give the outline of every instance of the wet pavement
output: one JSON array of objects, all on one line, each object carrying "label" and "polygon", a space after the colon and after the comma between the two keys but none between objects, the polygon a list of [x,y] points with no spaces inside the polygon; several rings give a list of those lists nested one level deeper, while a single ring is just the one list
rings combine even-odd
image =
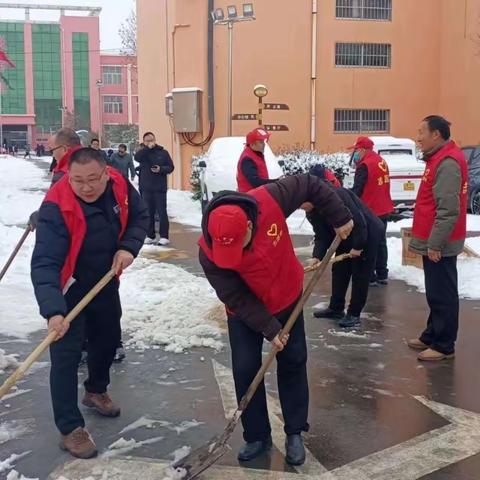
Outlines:
[{"label": "wet pavement", "polygon": [[[321,479],[328,480],[386,479],[471,480],[480,478],[480,376],[477,363],[480,340],[479,316],[480,302],[462,301],[460,334],[455,360],[433,365],[419,363],[414,352],[405,347],[405,339],[417,336],[427,320],[425,296],[401,282],[392,280],[387,287],[372,289],[361,327],[347,335],[332,321],[312,318],[312,306],[328,300],[329,280],[327,275],[317,287],[305,310],[309,354],[310,406],[310,431],[305,437],[309,455],[306,465],[296,470],[285,465],[281,452],[284,441],[274,371],[266,376],[275,449],[241,469],[235,455],[242,442],[240,427],[233,435],[230,452],[219,461],[217,468],[202,474],[204,479]],[[23,436],[0,445],[0,462],[14,453],[31,452],[16,462],[16,469],[26,477],[82,479],[162,478],[163,463],[171,460],[173,451],[183,446],[199,446],[223,429],[226,415],[234,405],[229,353],[228,347],[218,353],[205,349],[195,349],[186,354],[165,353],[161,348],[141,351],[128,350],[126,362],[113,366],[111,394],[122,406],[122,416],[115,419],[102,418],[84,409],[87,426],[102,452],[121,437],[138,441],[155,440],[121,456],[74,462],[57,448],[58,437],[53,424],[48,387],[48,356],[20,383],[19,388],[27,391],[0,403],[0,422],[26,428]],[[195,243],[198,233],[182,226],[172,225],[173,252],[159,254],[159,260],[171,262],[197,274],[202,274],[196,260]],[[24,358],[44,336],[38,332],[25,343],[1,337],[0,348]],[[123,429],[143,416],[156,421],[150,428],[139,428],[121,433]],[[296,246],[305,246],[308,237],[296,237]],[[86,377],[82,367],[80,381]]]}]

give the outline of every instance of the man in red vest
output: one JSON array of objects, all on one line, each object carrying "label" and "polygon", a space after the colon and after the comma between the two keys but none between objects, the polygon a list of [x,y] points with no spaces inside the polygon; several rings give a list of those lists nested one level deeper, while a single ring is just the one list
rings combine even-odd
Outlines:
[{"label": "man in red vest", "polygon": [[384,224],[384,231],[378,249],[375,270],[370,281],[370,286],[387,285],[388,281],[388,251],[386,235],[388,217],[394,210],[394,205],[391,198],[390,191],[390,180],[389,169],[387,164],[382,157],[373,151],[374,145],[373,141],[367,137],[359,137],[352,149],[354,150],[353,159],[356,165],[354,184],[352,190]]},{"label": "man in red vest", "polygon": [[85,422],[77,404],[78,378],[77,372],[85,336],[88,341],[88,377],[84,384],[86,392],[82,403],[107,417],[119,416],[120,410],[108,396],[109,372],[120,337],[120,325],[121,309],[118,277],[114,278],[69,325],[64,320],[65,316],[112,267],[118,275],[133,262],[143,244],[148,224],[148,213],[137,191],[116,170],[108,168],[100,153],[90,148],[80,148],[71,155],[68,162],[68,172],[49,190],[39,211],[36,242],[31,261],[31,276],[40,313],[48,322],[48,331],[57,333],[57,341],[50,346],[51,369],[50,384],[55,423],[61,434],[61,448],[80,458],[90,458],[98,453],[95,444],[85,428]]},{"label": "man in red vest", "polygon": [[240,157],[237,167],[237,190],[240,192],[245,192],[263,185],[274,182],[276,180],[270,180],[268,171],[264,156],[265,144],[268,140],[270,135],[267,131],[262,128],[256,128],[247,135],[245,148]]},{"label": "man in red vest", "polygon": [[[200,240],[199,260],[208,280],[227,309],[229,334],[232,353],[232,364],[237,400],[243,396],[262,363],[262,346],[265,337],[277,350],[279,395],[285,423],[287,462],[294,465],[301,465],[306,458],[301,433],[308,430],[308,388],[306,368],[307,352],[302,313],[289,335],[288,343],[279,339],[279,334],[300,297],[303,287],[303,268],[295,255],[285,219],[305,202],[311,202],[342,238],[347,238],[353,227],[350,212],[331,187],[312,175],[297,175],[252,190],[247,194],[235,192],[222,192],[211,201],[204,215],[202,224],[203,234]],[[250,461],[271,447],[271,433],[266,401],[265,387],[262,382],[242,416],[245,444],[237,455],[240,461]]]},{"label": "man in red vest", "polygon": [[423,256],[426,296],[430,311],[426,328],[419,338],[407,341],[412,349],[422,350],[417,359],[424,361],[438,361],[454,357],[459,318],[459,304],[457,270],[457,257],[463,250],[466,234],[468,175],[468,167],[462,151],[450,138],[450,122],[439,116],[428,116],[422,123],[419,130],[418,143],[423,152],[426,166],[416,201],[410,250]]}]

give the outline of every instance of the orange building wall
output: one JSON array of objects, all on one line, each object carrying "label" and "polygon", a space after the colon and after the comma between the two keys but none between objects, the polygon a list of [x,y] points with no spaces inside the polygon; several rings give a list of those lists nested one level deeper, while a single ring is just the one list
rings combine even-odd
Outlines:
[{"label": "orange building wall", "polygon": [[[339,20],[335,18],[335,0],[319,0],[317,21],[316,150],[336,151],[352,144],[356,135],[334,134],[333,126],[335,108],[391,109],[391,135],[415,138],[419,120],[431,113],[443,114],[452,121],[455,138],[463,143],[480,143],[479,125],[480,97],[477,80],[480,76],[480,43],[473,40],[479,32],[480,0],[393,0],[392,22],[375,21]],[[287,124],[290,132],[275,132],[270,140],[273,148],[298,144],[310,147],[311,106],[312,0],[256,0],[254,4],[256,21],[235,24],[233,58],[233,113],[256,113],[257,101],[252,92],[254,85],[264,82],[270,90],[265,102],[289,103],[290,111],[268,111],[264,113],[264,124]],[[203,89],[203,137],[208,131],[207,92],[207,0],[137,0],[138,20],[138,45],[140,129],[156,131],[158,139],[171,151],[177,168],[175,185],[187,188],[191,155],[202,150],[184,145],[180,138],[172,132],[169,121],[164,112],[164,96],[174,87],[199,87]],[[392,43],[392,69],[380,69],[335,67],[335,45],[338,41],[349,42]],[[227,80],[228,30],[226,26],[214,26],[215,111],[216,122],[215,137],[227,136]],[[256,121],[233,121],[233,135],[243,135],[256,126]],[[240,10],[243,2],[231,0],[215,0],[216,8],[234,4]]]}]

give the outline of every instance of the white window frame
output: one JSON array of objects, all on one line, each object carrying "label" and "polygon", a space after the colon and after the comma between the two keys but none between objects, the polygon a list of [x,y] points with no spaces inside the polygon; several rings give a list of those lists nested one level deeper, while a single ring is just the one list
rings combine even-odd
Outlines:
[{"label": "white window frame", "polygon": [[[335,45],[335,66],[345,68],[371,68],[390,69],[392,60],[392,44],[371,43],[337,42]],[[352,64],[347,62],[348,59],[353,60]]]},{"label": "white window frame", "polygon": [[340,109],[334,110],[334,134],[354,134],[369,133],[367,134],[379,133],[383,134],[390,133],[391,119],[391,111],[388,109]]},{"label": "white window frame", "polygon": [[122,66],[116,65],[102,65],[102,77],[104,85],[121,85],[123,80]]},{"label": "white window frame", "polygon": [[392,21],[393,0],[336,0],[336,18],[342,20],[355,20],[378,21]]},{"label": "white window frame", "polygon": [[103,95],[103,114],[123,114],[123,97],[120,95]]}]

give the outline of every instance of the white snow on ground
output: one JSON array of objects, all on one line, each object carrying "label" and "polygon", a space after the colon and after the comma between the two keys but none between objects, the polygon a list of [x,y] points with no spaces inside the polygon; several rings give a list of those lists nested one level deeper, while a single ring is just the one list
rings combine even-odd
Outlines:
[{"label": "white snow on ground", "polygon": [[[200,201],[193,201],[191,192],[175,190],[169,190],[167,195],[168,207],[168,212],[169,216],[172,221],[200,229],[202,216]],[[303,211],[300,210],[293,213],[289,218],[287,222],[291,234],[306,235],[313,235],[313,230]]]},{"label": "white snow on ground", "polygon": [[[399,280],[403,281],[410,285],[415,287],[421,292],[425,291],[424,277],[423,270],[410,266],[402,266],[402,241],[398,238],[388,238],[389,262],[390,277]],[[476,300],[480,300],[480,282],[478,282],[478,273],[480,270],[480,259],[463,256],[458,257],[458,272],[459,292],[460,298]],[[480,253],[480,237],[467,238],[467,244]]]},{"label": "white snow on ground", "polygon": [[13,468],[15,466],[15,462],[19,460],[29,454],[32,451],[27,451],[20,454],[14,454],[16,453],[11,454],[8,458],[4,460],[0,460],[0,473],[2,473]]},{"label": "white snow on ground", "polygon": [[106,451],[100,455],[103,458],[107,458],[120,455],[123,455],[135,449],[142,447],[143,445],[147,445],[159,442],[165,437],[155,437],[145,440],[138,442],[134,439],[125,440],[122,436],[120,439],[110,445]]},{"label": "white snow on ground", "polygon": [[15,420],[11,421],[0,423],[0,445],[14,439],[19,437],[29,432],[31,425],[31,421],[27,420]]},{"label": "white snow on ground", "polygon": [[[0,263],[2,267],[23,233],[24,229],[12,225],[25,224],[33,211],[38,209],[45,195],[40,191],[31,191],[27,189],[38,189],[47,188],[49,184],[49,179],[42,170],[29,161],[9,156],[1,156],[0,161],[0,168],[3,173],[8,175],[8,181],[3,182],[0,191]],[[0,318],[0,333],[11,336],[25,338],[29,333],[45,327],[45,322],[39,315],[30,280],[30,259],[34,241],[34,234],[30,234],[7,273],[0,283],[0,303],[2,307],[2,314]]]},{"label": "white snow on ground", "polygon": [[38,480],[38,478],[36,478],[26,477],[15,470],[11,470],[8,475],[7,474],[6,480]]},{"label": "white snow on ground", "polygon": [[[402,228],[411,228],[413,223],[413,219],[406,219],[396,222],[389,222],[387,230],[388,233],[399,233]],[[480,232],[480,215],[473,215],[469,214],[467,217],[467,230],[470,232]]]},{"label": "white snow on ground", "polygon": [[207,347],[219,350],[223,345],[220,338],[222,332],[218,322],[212,316],[212,312],[218,311],[218,301],[213,290],[205,279],[194,275],[179,267],[169,264],[138,258],[134,264],[122,277],[121,284],[122,306],[124,313],[121,326],[133,336],[129,342],[139,348],[147,348],[154,345],[166,345],[165,350],[179,353],[192,347]]},{"label": "white snow on ground", "polygon": [[118,433],[121,434],[140,428],[147,428],[151,429],[158,425],[161,427],[163,427],[175,432],[179,435],[184,432],[192,428],[198,427],[204,424],[203,422],[200,422],[194,419],[190,420],[183,421],[178,425],[174,425],[169,421],[150,419],[147,417],[143,416],[134,422],[128,425]]},{"label": "white snow on ground", "polygon": [[16,367],[18,366],[18,362],[15,355],[10,354],[10,355],[5,354],[5,351],[2,349],[0,349],[0,374],[4,373],[4,371],[8,368],[12,367]]}]

